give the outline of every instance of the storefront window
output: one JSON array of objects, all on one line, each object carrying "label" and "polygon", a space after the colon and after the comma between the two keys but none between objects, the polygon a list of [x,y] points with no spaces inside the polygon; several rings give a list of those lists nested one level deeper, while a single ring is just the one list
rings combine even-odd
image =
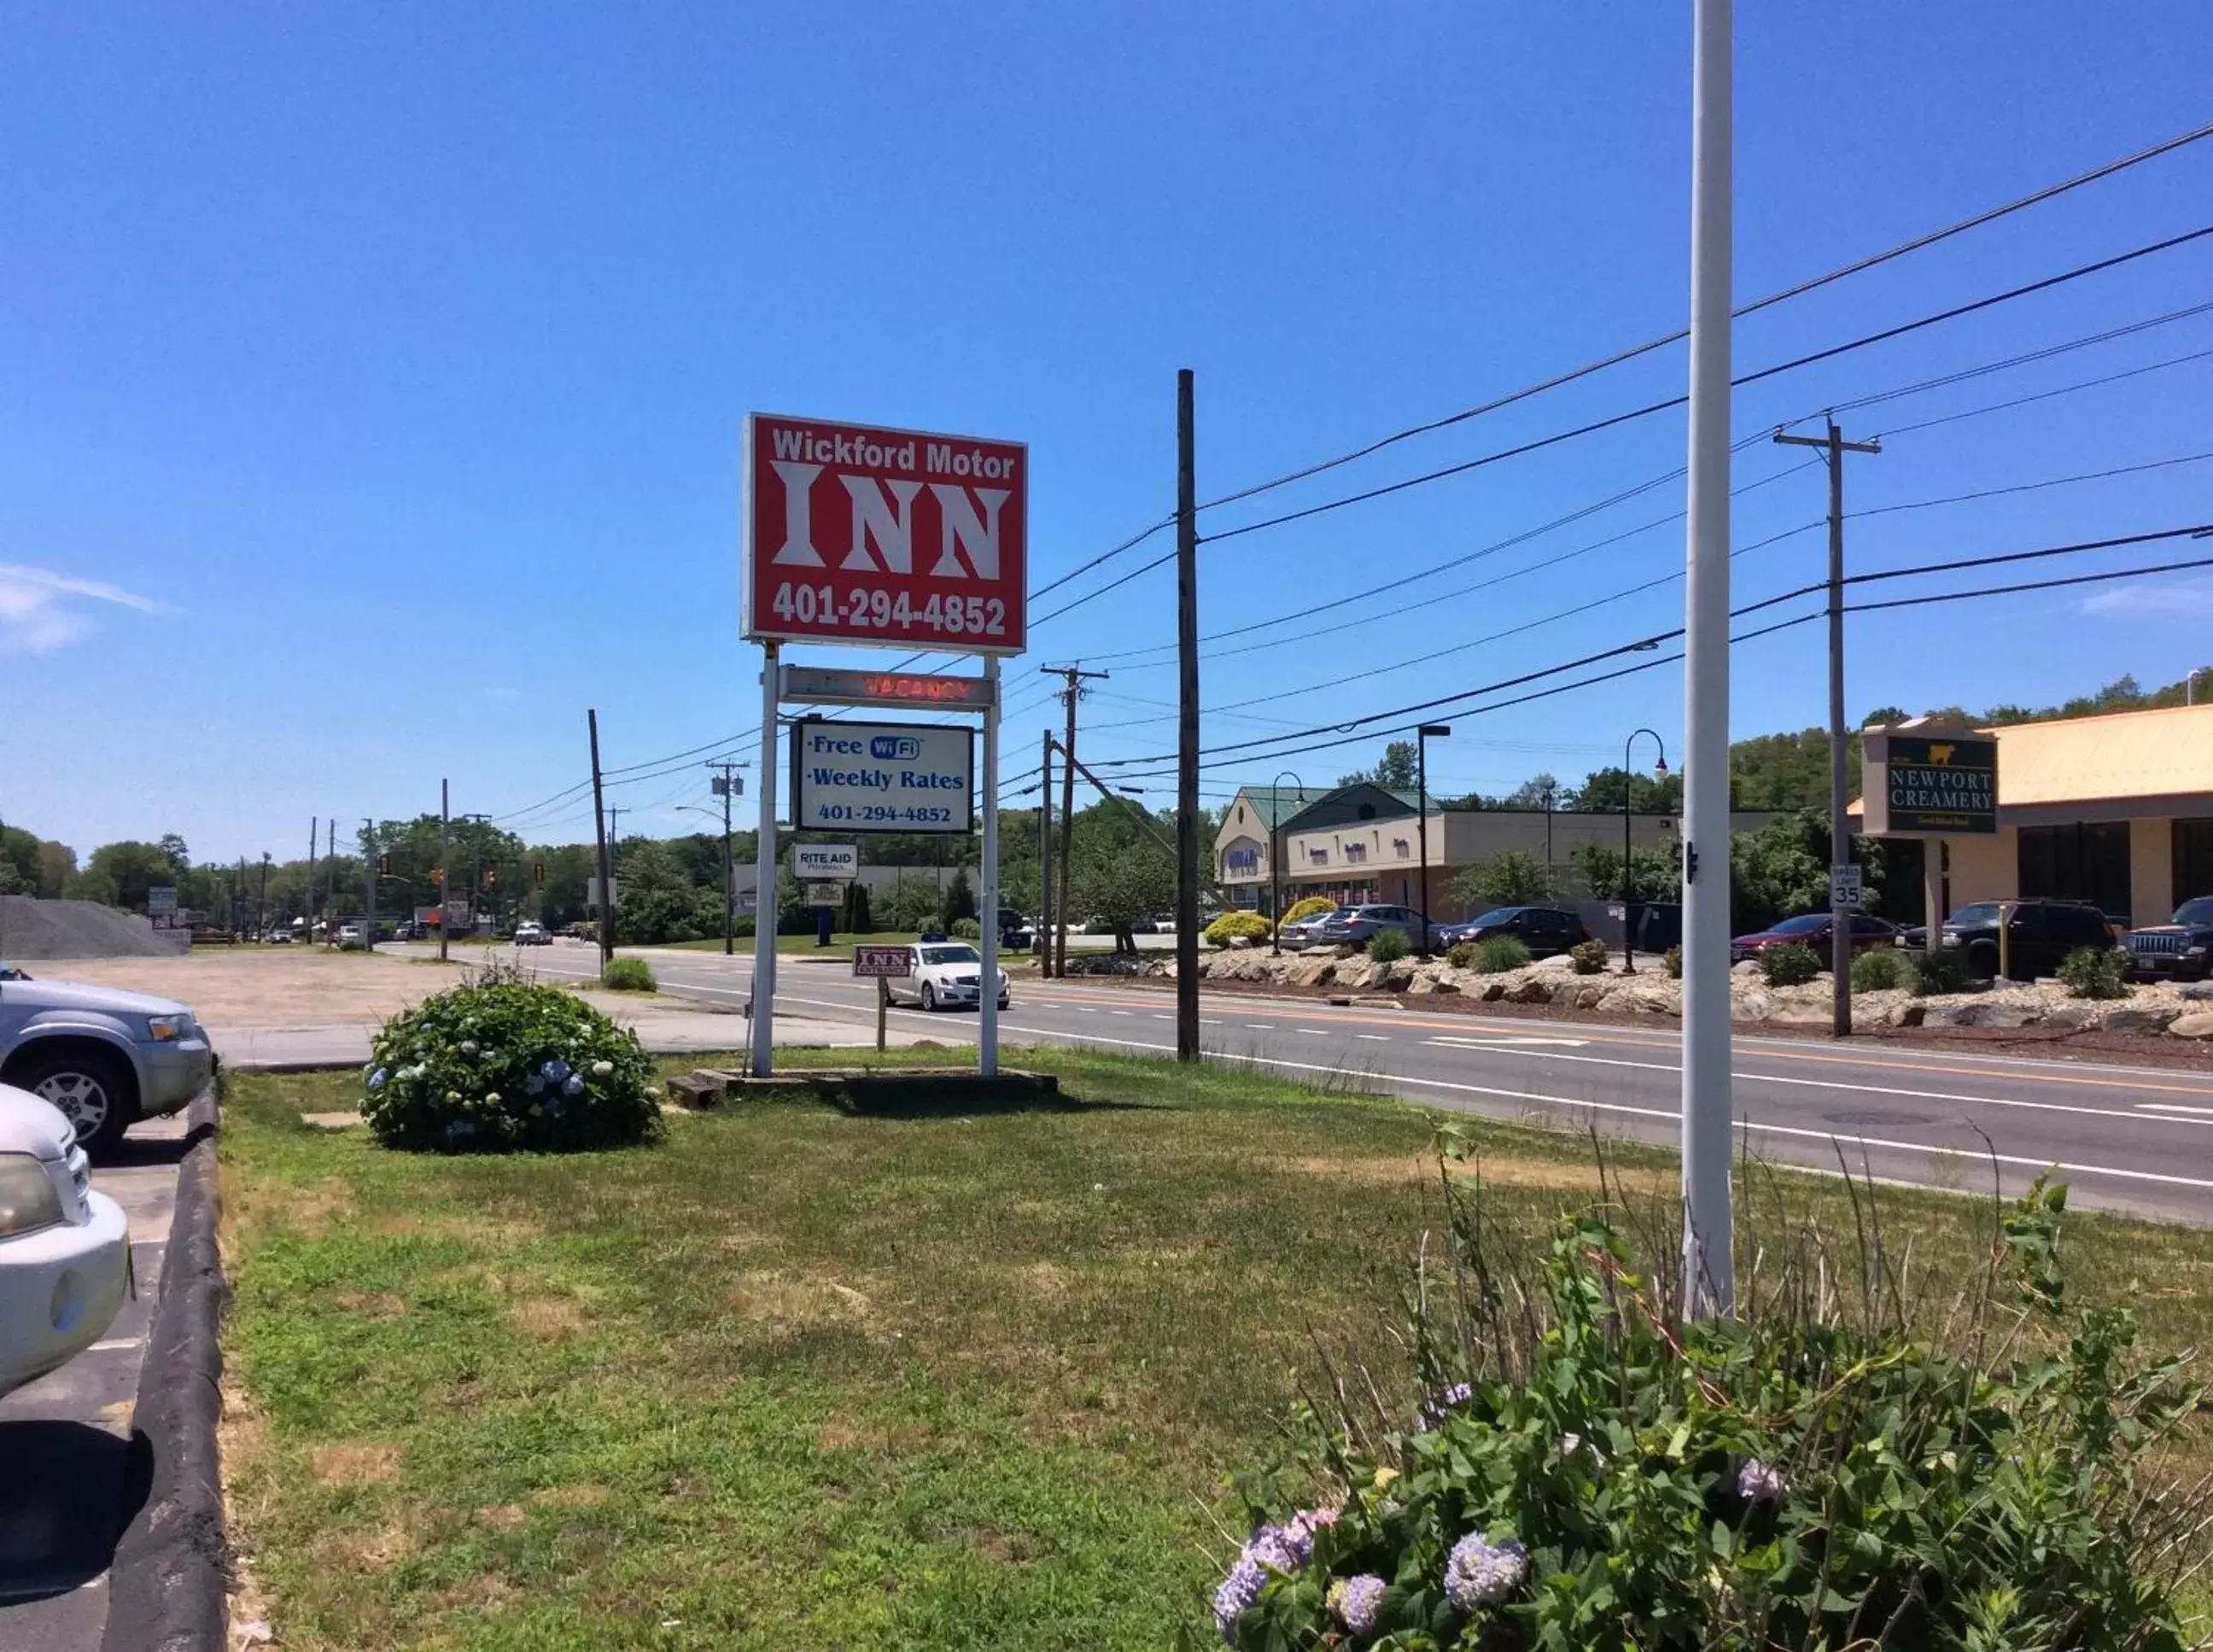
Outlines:
[{"label": "storefront window", "polygon": [[2127,822],[2091,822],[2018,829],[2018,888],[2021,897],[2078,900],[2091,903],[2115,919],[2132,919],[2130,865],[2130,829]]},{"label": "storefront window", "polygon": [[2172,824],[2173,893],[2178,905],[2187,899],[2213,894],[2213,819],[2175,820]]}]

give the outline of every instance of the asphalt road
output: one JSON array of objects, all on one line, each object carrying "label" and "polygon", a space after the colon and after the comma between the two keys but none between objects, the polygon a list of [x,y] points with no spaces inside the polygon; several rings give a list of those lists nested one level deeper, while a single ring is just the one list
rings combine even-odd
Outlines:
[{"label": "asphalt road", "polygon": [[107,1614],[107,1575],[116,1542],[144,1498],[147,1462],[131,1454],[132,1413],[174,1202],[177,1166],[187,1145],[182,1113],[133,1127],[119,1155],[93,1168],[93,1185],[121,1204],[129,1219],[137,1289],[99,1342],[62,1368],[0,1399],[0,1646],[10,1652],[91,1652],[101,1644]]},{"label": "asphalt road", "polygon": [[[2178,1070],[1739,1035],[1735,1042],[1734,1102],[1740,1134],[1760,1156],[1833,1172],[1840,1158],[1881,1178],[1968,1192],[1990,1188],[1994,1172],[2011,1191],[2055,1165],[2083,1204],[2193,1222],[2213,1222],[2213,1078]],[[1353,1081],[1429,1106],[1675,1145],[1680,1135],[1680,1045],[1673,1030],[1571,1023],[1210,992],[1202,995],[1202,1041],[1211,1054],[1314,1082]],[[1170,996],[1129,986],[1016,980],[1003,1034],[1011,1043],[1070,1043],[1146,1053],[1174,1052]],[[851,980],[844,965],[787,959],[780,972],[777,1007],[792,1014],[873,1025],[873,984]],[[665,993],[729,1005],[751,996],[749,958],[658,949],[649,954]],[[973,1012],[930,1015],[893,1009],[893,1024],[950,1039],[974,1038]],[[592,973],[589,952],[558,947],[533,955],[533,966],[548,973]]]}]

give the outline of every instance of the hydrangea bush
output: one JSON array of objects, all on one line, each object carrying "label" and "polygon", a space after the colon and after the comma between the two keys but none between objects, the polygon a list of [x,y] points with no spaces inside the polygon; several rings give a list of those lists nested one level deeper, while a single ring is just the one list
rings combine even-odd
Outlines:
[{"label": "hydrangea bush", "polygon": [[364,1076],[363,1119],[377,1139],[389,1148],[441,1151],[570,1150],[629,1145],[654,1137],[660,1125],[649,1060],[633,1033],[562,988],[496,975],[452,988],[393,1016],[377,1034]]},{"label": "hydrangea bush", "polygon": [[[1547,1255],[1526,1265],[1465,1198],[1452,1206],[1453,1277],[1440,1278],[1434,1253],[1411,1289],[1407,1326],[1419,1387],[1400,1407],[1373,1371],[1330,1385],[1339,1402],[1277,1462],[1238,1479],[1257,1524],[1211,1600],[1222,1643],[1249,1652],[1320,1648],[1399,1652],[1763,1652],[1766,1649],[1931,1649],[1937,1652],[2180,1652],[2186,1641],[2171,1590],[2201,1547],[2210,1505],[2202,1475],[2176,1475],[2159,1456],[2202,1399],[2179,1362],[2140,1357],[2125,1309],[2064,1310],[2057,1242],[2064,1190],[2039,1185],[2019,1204],[1996,1208],[1990,1265],[1924,1338],[1888,1255],[1862,1295],[1850,1261],[1814,1243],[1766,1276],[1749,1269],[1741,1319],[1683,1324],[1673,1282],[1633,1271],[1631,1248],[1605,1218],[1564,1220]],[[1314,1507],[1272,1516],[1289,1485]]]}]

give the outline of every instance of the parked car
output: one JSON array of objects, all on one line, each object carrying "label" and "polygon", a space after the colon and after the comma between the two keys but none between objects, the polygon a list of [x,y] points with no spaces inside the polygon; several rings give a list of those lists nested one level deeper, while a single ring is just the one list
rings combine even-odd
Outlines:
[{"label": "parked car", "polygon": [[15,1086],[60,1109],[87,1149],[96,1154],[113,1147],[132,1122],[181,1110],[211,1079],[216,1067],[211,1046],[189,1008],[174,1001],[99,986],[31,978],[18,970],[0,970],[0,1084]]},{"label": "parked car", "polygon": [[513,937],[513,943],[517,947],[551,946],[552,936],[537,922],[526,920],[517,924]]},{"label": "parked car", "polygon": [[2000,967],[2000,915],[2005,914],[2007,967],[2010,979],[2029,980],[2052,974],[2066,955],[2080,948],[2104,949],[2117,945],[2112,927],[2101,910],[2087,903],[2047,899],[1972,903],[1956,910],[1944,923],[1940,945],[1962,953],[1970,973],[1979,979],[1996,978]]},{"label": "parked car", "polygon": [[1322,911],[1280,924],[1277,939],[1282,948],[1287,950],[1301,950],[1320,943],[1320,932],[1322,926],[1333,913],[1329,911]]},{"label": "parked car", "polygon": [[1411,947],[1420,950],[1424,944],[1424,921],[1420,914],[1405,906],[1388,905],[1369,905],[1338,909],[1324,915],[1324,920],[1315,932],[1315,939],[1322,944],[1364,947],[1375,935],[1387,929],[1399,930]]},{"label": "parked car", "polygon": [[274,925],[265,930],[261,938],[265,944],[290,944],[294,939],[294,933],[290,927],[280,924]]},{"label": "parked car", "polygon": [[2125,936],[2129,974],[2140,978],[2206,979],[2213,960],[2213,895],[2187,899],[2176,908],[2169,924],[2131,930]]},{"label": "parked car", "polygon": [[1036,931],[1031,922],[1012,909],[1003,909],[999,915],[999,946],[1012,950],[1029,950],[1035,945]]},{"label": "parked car", "polygon": [[61,1366],[101,1338],[114,1320],[131,1281],[129,1232],[124,1213],[112,1198],[89,1188],[86,1154],[62,1110],[22,1088],[0,1083],[0,1394],[5,1394]]},{"label": "parked car", "polygon": [[[887,988],[893,1002],[905,994],[925,1011],[978,1005],[981,958],[975,948],[966,942],[923,943],[910,948],[909,974],[889,981]],[[1003,969],[998,971],[997,1003],[1001,1010],[1009,1007],[1009,978]]]},{"label": "parked car", "polygon": [[342,948],[360,948],[368,946],[366,932],[363,925],[357,923],[346,923],[340,925],[338,931],[338,944]]},{"label": "parked car", "polygon": [[1535,958],[1560,954],[1592,937],[1578,915],[1564,908],[1533,905],[1513,905],[1492,909],[1462,923],[1439,926],[1439,943],[1448,947],[1466,942],[1478,942],[1493,935],[1511,935],[1520,937]]},{"label": "parked car", "polygon": [[[1768,930],[1733,938],[1730,944],[1731,964],[1756,960],[1760,953],[1787,944],[1803,944],[1815,952],[1825,969],[1833,968],[1833,914],[1826,911],[1800,915],[1783,920]],[[1874,948],[1896,947],[1899,931],[1887,921],[1864,914],[1855,914],[1850,921],[1850,952],[1854,954]]]}]

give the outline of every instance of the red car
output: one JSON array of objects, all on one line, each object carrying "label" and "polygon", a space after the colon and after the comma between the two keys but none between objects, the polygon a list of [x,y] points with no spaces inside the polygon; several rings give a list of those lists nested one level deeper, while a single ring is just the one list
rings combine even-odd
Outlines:
[{"label": "red car", "polygon": [[[1832,914],[1822,911],[1785,919],[1767,930],[1734,938],[1729,948],[1732,964],[1757,959],[1761,952],[1787,944],[1803,944],[1814,949],[1826,969],[1832,966]],[[1862,914],[1852,917],[1850,950],[1854,953],[1897,945],[1898,930],[1888,922]]]}]

